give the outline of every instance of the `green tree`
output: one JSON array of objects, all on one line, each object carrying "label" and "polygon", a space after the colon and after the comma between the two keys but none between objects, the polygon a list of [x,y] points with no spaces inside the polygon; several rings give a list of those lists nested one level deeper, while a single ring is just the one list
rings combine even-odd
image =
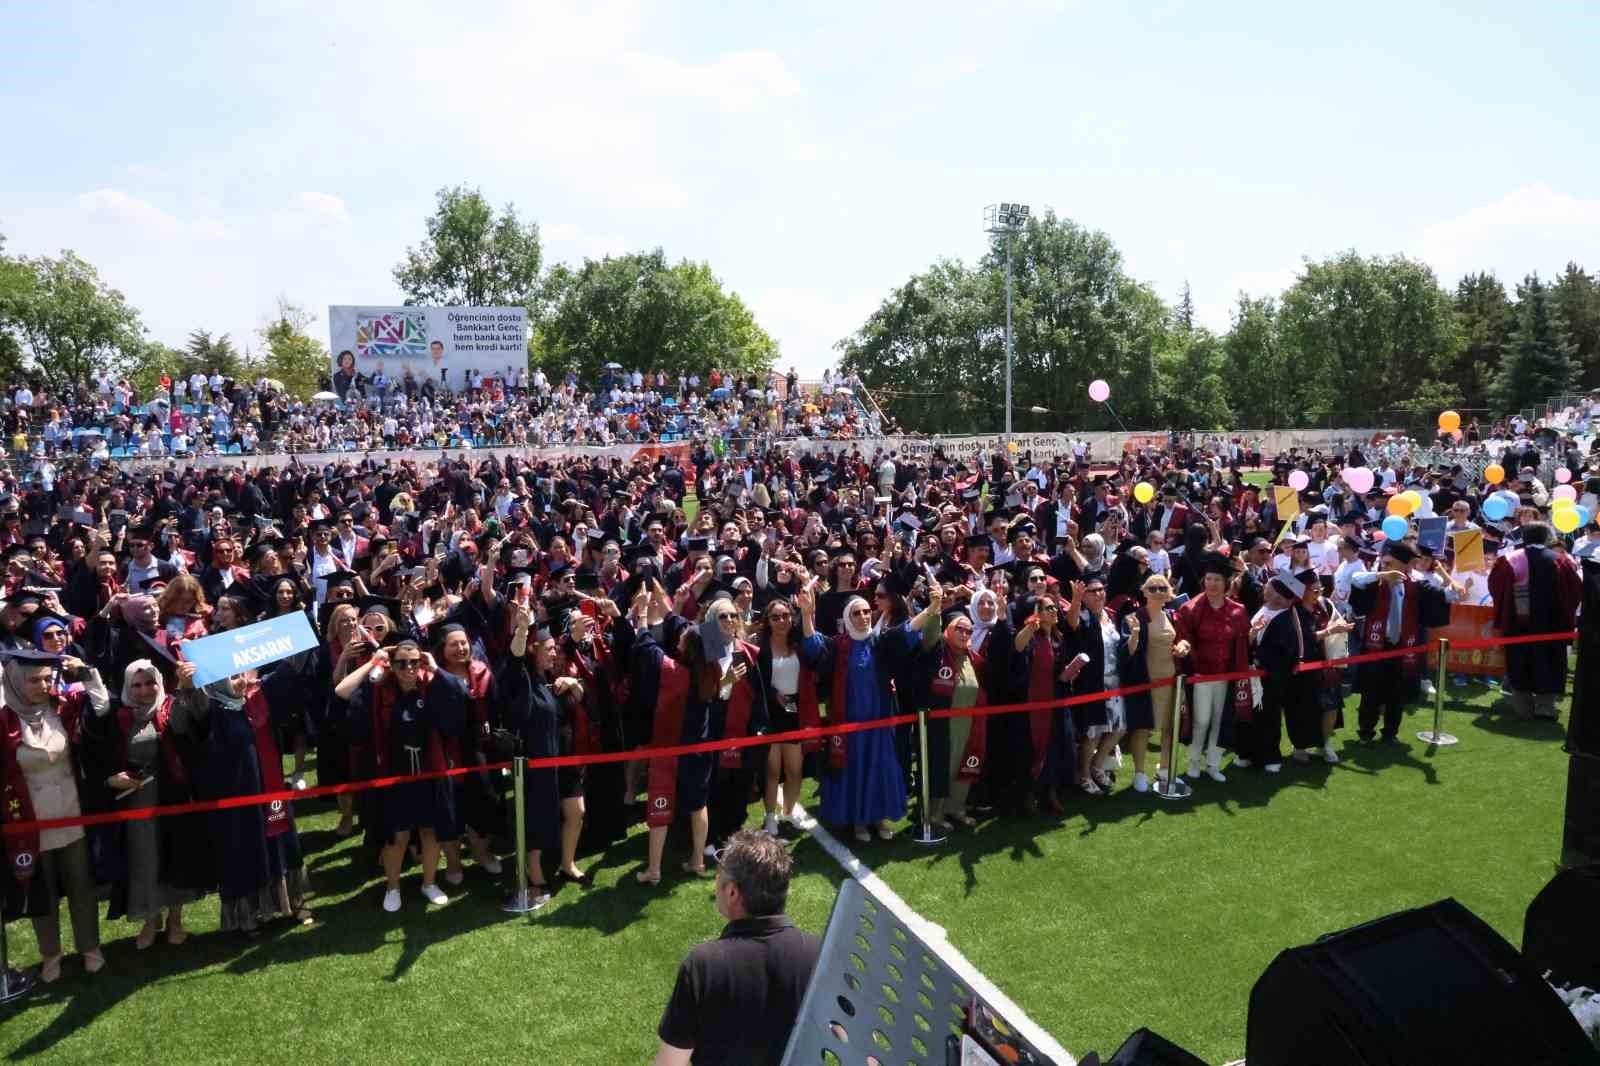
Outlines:
[{"label": "green tree", "polygon": [[189,354],[184,350],[174,348],[156,341],[148,341],[130,360],[125,369],[129,383],[133,386],[136,395],[143,398],[149,398],[164,390],[160,379],[165,375],[170,381],[188,377]]},{"label": "green tree", "polygon": [[555,373],[574,369],[583,380],[594,381],[605,363],[614,361],[629,369],[707,374],[713,368],[744,372],[769,369],[778,357],[778,347],[736,293],[727,292],[707,264],[687,261],[669,265],[660,248],[649,252],[585,261],[577,270],[562,264],[552,269],[545,284],[545,310],[539,318],[532,345],[534,360]]},{"label": "green tree", "polygon": [[1223,342],[1223,377],[1236,428],[1292,427],[1305,424],[1304,412],[1313,406],[1310,398],[1313,382],[1292,364],[1280,337],[1278,305],[1273,297],[1253,298],[1242,292],[1231,315],[1231,327]]},{"label": "green tree", "polygon": [[1088,382],[1103,377],[1112,386],[1112,404],[1128,425],[1159,425],[1162,414],[1161,354],[1169,349],[1171,313],[1156,294],[1125,274],[1120,254],[1109,238],[1046,210],[1012,238],[998,233],[975,270],[956,262],[942,262],[895,291],[856,333],[838,343],[843,368],[857,372],[871,389],[923,394],[891,399],[886,406],[900,423],[918,431],[996,430],[1004,425],[1006,241],[1013,241],[1014,285],[1013,427],[1019,432],[1116,427],[1110,413],[1087,397]]},{"label": "green tree", "polygon": [[0,234],[0,375],[12,380],[22,369],[24,355],[17,328],[7,316],[7,310],[21,300],[32,284],[32,273],[26,266],[4,255],[5,236]]},{"label": "green tree", "polygon": [[[1179,316],[1180,329],[1174,338],[1174,343],[1163,360],[1162,379],[1167,392],[1163,406],[1166,416],[1165,424],[1175,428],[1201,430],[1228,429],[1233,421],[1224,380],[1226,352],[1222,341],[1204,327],[1183,327]],[[1192,304],[1189,319],[1192,324]]]},{"label": "green tree", "polygon": [[1313,422],[1328,420],[1340,425],[1360,425],[1395,409],[1399,399],[1413,394],[1445,372],[1461,350],[1462,340],[1450,298],[1441,290],[1429,266],[1400,256],[1363,259],[1352,251],[1322,262],[1307,262],[1304,273],[1283,296],[1280,317],[1281,336],[1297,371],[1316,381],[1307,398],[1313,406],[1304,413]]},{"label": "green tree", "polygon": [[392,276],[405,295],[407,305],[520,306],[534,307],[543,255],[537,223],[521,221],[513,204],[508,204],[498,216],[478,189],[459,186],[438,190],[436,211],[426,220],[426,239],[419,245],[408,249],[404,260],[395,267]]},{"label": "green tree", "polygon": [[226,333],[214,339],[209,331],[196,329],[190,333],[186,346],[185,377],[197,371],[208,376],[214,370],[226,378],[238,378],[244,371],[244,359],[235,348],[230,336]]},{"label": "green tree", "polygon": [[1600,283],[1575,262],[1569,262],[1562,275],[1551,288],[1552,298],[1566,320],[1577,358],[1583,370],[1583,382],[1586,388],[1600,387]]},{"label": "green tree", "polygon": [[121,374],[146,349],[138,312],[127,304],[121,293],[105,284],[92,266],[68,250],[58,258],[24,257],[9,261],[0,290],[0,318],[44,376],[53,383],[92,387],[95,375],[104,368]]},{"label": "green tree", "polygon": [[303,399],[322,388],[330,376],[330,357],[328,351],[310,334],[309,329],[317,317],[308,311],[280,296],[276,316],[258,330],[265,352],[261,365],[262,376],[279,380],[290,395]]},{"label": "green tree", "polygon": [[1533,272],[1518,287],[1513,326],[1505,356],[1490,388],[1490,398],[1498,412],[1507,414],[1543,404],[1552,397],[1575,391],[1578,387],[1582,372],[1566,321],[1548,285]]},{"label": "green tree", "polygon": [[1485,272],[1465,275],[1458,283],[1453,302],[1463,338],[1463,347],[1446,375],[1461,391],[1461,404],[1471,412],[1487,411],[1490,385],[1501,365],[1509,340],[1514,310],[1504,287],[1494,275]]}]

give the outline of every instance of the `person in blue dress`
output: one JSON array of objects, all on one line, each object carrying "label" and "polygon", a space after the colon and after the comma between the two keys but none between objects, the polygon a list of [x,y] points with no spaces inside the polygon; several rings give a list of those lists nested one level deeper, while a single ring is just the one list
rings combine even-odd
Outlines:
[{"label": "person in blue dress", "polygon": [[[902,625],[873,629],[868,601],[853,596],[844,607],[844,632],[830,639],[815,632],[816,591],[809,586],[796,595],[805,639],[799,652],[804,665],[819,672],[819,691],[829,700],[829,723],[873,721],[894,715],[889,683],[898,662],[939,641],[942,588],[936,583],[931,586],[929,607]],[[870,841],[869,827],[876,827],[880,839],[892,839],[895,823],[906,815],[906,787],[892,729],[875,729],[829,738],[828,769],[822,780],[821,820],[828,824],[853,826],[857,841]]]}]

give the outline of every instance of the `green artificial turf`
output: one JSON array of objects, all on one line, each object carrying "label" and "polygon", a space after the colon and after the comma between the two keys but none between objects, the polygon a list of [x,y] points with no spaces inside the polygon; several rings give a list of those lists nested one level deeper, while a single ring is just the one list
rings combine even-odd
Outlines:
[{"label": "green artificial turf", "polygon": [[[1146,1024],[1216,1063],[1242,1055],[1248,990],[1276,951],[1381,914],[1453,894],[1517,943],[1524,907],[1551,875],[1558,851],[1565,775],[1559,728],[1484,713],[1491,697],[1478,694],[1445,718],[1462,743],[1431,756],[1412,738],[1403,750],[1348,745],[1343,766],[1287,767],[1278,781],[1239,771],[1224,786],[1202,780],[1192,800],[1171,804],[1121,788],[1107,799],[1073,799],[1065,818],[990,821],[929,853],[905,841],[850,846],[918,911],[947,929],[954,944],[1073,1053],[1111,1050],[1132,1030]],[[532,920],[504,916],[497,905],[506,886],[473,869],[450,905],[426,912],[414,867],[406,876],[404,910],[385,915],[375,869],[356,867],[357,845],[333,838],[331,808],[312,802],[300,818],[315,883],[317,924],[305,929],[280,925],[250,944],[217,932],[215,898],[191,908],[189,943],[134,951],[135,923],[102,923],[110,968],[90,979],[70,956],[62,982],[0,1012],[0,1055],[68,1063],[402,1063],[450,1060],[555,1063],[645,1063],[655,1049],[654,1029],[684,951],[720,930],[709,882],[672,877],[658,890],[632,881],[645,845],[640,834],[585,864],[598,874],[592,891],[566,887]],[[801,926],[821,932],[842,873],[812,840],[800,840],[790,911]],[[12,959],[31,966],[38,956],[26,922],[11,925]],[[1427,723],[1414,715],[1401,735],[1410,738]],[[673,839],[668,870],[681,860],[681,839]]]}]

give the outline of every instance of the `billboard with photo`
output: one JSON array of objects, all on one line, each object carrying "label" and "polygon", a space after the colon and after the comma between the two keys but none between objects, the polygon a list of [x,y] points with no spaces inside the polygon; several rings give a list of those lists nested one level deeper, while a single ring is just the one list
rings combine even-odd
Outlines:
[{"label": "billboard with photo", "polygon": [[486,377],[501,377],[527,365],[527,313],[524,307],[410,307],[338,305],[329,307],[330,345],[334,391],[345,396],[356,375],[370,378],[380,370],[391,379],[400,379],[408,368],[419,382],[426,378],[458,389],[464,385],[466,372],[477,369]]}]

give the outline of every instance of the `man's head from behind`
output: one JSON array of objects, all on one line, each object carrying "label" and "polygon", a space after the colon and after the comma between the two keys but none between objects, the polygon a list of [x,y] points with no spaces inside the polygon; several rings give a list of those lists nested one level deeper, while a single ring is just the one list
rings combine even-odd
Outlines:
[{"label": "man's head from behind", "polygon": [[718,861],[717,891],[716,896],[718,911],[729,920],[780,914],[784,911],[790,879],[793,873],[793,860],[780,840],[763,832],[744,830],[733,835]]}]

